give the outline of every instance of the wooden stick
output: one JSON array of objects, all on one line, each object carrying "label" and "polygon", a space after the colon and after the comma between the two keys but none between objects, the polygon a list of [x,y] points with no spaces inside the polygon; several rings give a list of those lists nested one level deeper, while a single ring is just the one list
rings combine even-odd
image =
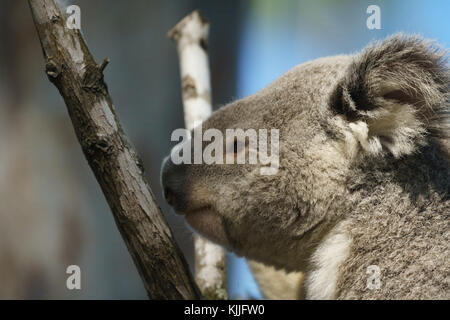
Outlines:
[{"label": "wooden stick", "polygon": [[[180,62],[180,67],[185,124],[186,128],[190,130],[196,127],[209,117],[212,113],[210,76],[207,51],[207,41],[209,29],[209,22],[201,15],[199,11],[194,11],[179,22],[174,28],[169,31],[168,36],[174,40],[176,44]],[[213,243],[198,235],[194,235],[195,255],[195,279],[204,297],[208,299],[227,299],[225,260],[225,252],[222,247]]]},{"label": "wooden stick", "polygon": [[108,63],[107,58],[99,65],[95,62],[84,41],[79,30],[71,30],[66,27],[66,15],[54,0],[28,0],[41,44],[46,64],[46,72],[51,82],[57,87],[65,102],[76,134],[85,156],[102,190],[111,209],[118,228],[143,281],[149,297],[155,299],[199,299],[198,290],[189,272],[187,265],[157,204],[145,178],[142,163],[128,141],[117,117],[103,77],[103,71]]}]

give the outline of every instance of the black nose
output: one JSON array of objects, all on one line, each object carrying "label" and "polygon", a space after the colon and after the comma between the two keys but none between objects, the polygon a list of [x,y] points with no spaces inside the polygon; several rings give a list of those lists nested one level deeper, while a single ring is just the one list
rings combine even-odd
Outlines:
[{"label": "black nose", "polygon": [[173,193],[171,189],[167,184],[167,179],[169,169],[170,171],[170,166],[172,166],[168,163],[171,162],[170,157],[168,156],[163,159],[161,166],[160,177],[160,182],[162,189],[164,192],[164,197],[171,206],[171,202],[173,202]]},{"label": "black nose", "polygon": [[183,192],[185,183],[184,170],[185,172],[184,165],[175,165],[170,158],[170,155],[163,160],[161,168],[161,185],[164,192],[164,196],[169,205],[176,207],[181,207],[184,193]]},{"label": "black nose", "polygon": [[164,189],[164,194],[165,198],[169,205],[173,205],[174,197],[173,191],[168,187],[167,187],[165,188]]}]

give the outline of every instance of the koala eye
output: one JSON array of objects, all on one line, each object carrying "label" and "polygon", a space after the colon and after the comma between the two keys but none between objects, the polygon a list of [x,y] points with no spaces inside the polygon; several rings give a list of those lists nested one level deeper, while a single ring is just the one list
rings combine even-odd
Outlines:
[{"label": "koala eye", "polygon": [[232,149],[230,147],[230,151],[232,150],[233,153],[236,158],[238,154],[242,152],[246,152],[249,146],[249,143],[247,139],[244,141],[239,140],[237,137],[234,137]]},{"label": "koala eye", "polygon": [[233,150],[235,155],[236,155],[246,148],[247,144],[237,139],[239,138],[235,137],[233,143]]},{"label": "koala eye", "polygon": [[235,154],[236,154],[240,151],[238,150],[239,146],[238,140],[236,137],[234,140],[233,149]]}]

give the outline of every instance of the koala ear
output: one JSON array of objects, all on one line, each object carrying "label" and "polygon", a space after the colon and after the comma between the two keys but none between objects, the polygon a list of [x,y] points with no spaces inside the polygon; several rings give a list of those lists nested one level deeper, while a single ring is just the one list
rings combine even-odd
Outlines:
[{"label": "koala ear", "polygon": [[439,48],[432,43],[413,36],[395,35],[379,43],[374,43],[370,45],[354,58],[344,77],[339,83],[333,93],[330,101],[331,107],[347,121],[348,128],[364,150],[372,154],[377,154],[387,150],[397,157],[414,152],[420,146],[426,143],[426,135],[441,136],[449,133],[449,70],[446,64],[447,52]]}]

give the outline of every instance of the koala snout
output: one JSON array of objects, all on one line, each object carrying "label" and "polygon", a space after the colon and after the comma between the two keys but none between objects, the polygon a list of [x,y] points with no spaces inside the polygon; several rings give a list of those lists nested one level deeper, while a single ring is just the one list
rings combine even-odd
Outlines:
[{"label": "koala snout", "polygon": [[161,184],[164,194],[167,203],[173,207],[177,213],[182,213],[181,206],[182,201],[183,197],[184,175],[184,165],[175,165],[170,158],[170,155],[163,160],[161,168]]}]

